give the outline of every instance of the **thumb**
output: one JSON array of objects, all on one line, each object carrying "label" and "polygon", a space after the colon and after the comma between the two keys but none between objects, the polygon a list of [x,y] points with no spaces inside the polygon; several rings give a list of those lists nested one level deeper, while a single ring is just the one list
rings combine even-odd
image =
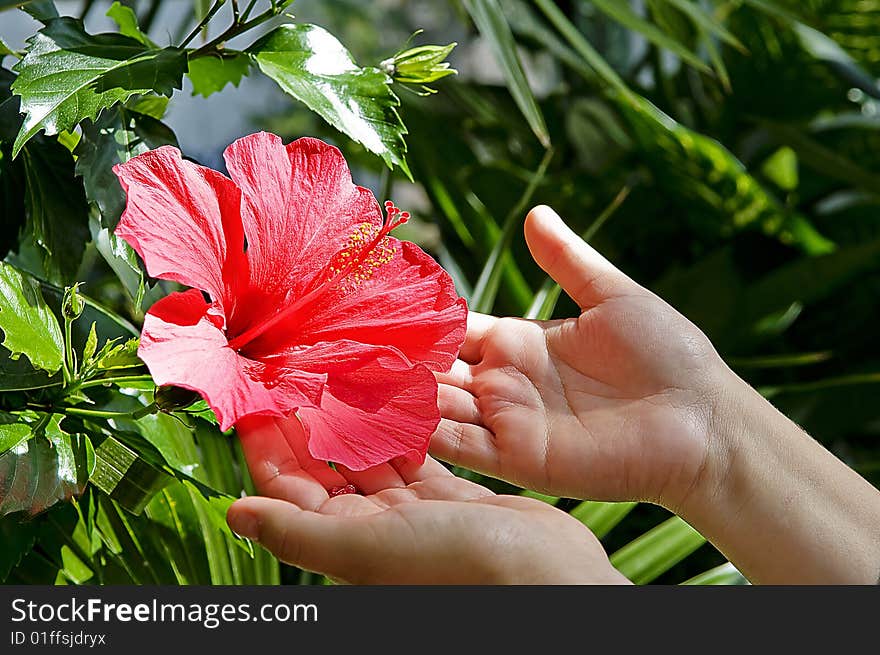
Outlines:
[{"label": "thumb", "polygon": [[292,503],[272,498],[258,497],[246,497],[233,503],[227,513],[227,523],[235,533],[258,542],[282,561],[295,566],[343,580],[351,581],[359,577],[358,570],[369,571],[375,568],[376,544],[371,537],[371,532],[360,517],[343,517],[304,510]]},{"label": "thumb", "polygon": [[583,309],[593,307],[610,298],[638,291],[641,287],[603,257],[568,227],[553,209],[541,204],[530,211],[525,220],[525,237],[530,251],[537,264],[560,285],[565,292]]}]

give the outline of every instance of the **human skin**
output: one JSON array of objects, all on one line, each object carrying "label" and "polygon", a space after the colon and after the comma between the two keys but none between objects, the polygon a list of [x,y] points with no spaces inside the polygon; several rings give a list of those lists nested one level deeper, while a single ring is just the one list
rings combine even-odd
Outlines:
[{"label": "human skin", "polygon": [[[342,583],[365,584],[626,584],[627,580],[612,568],[598,540],[582,523],[541,501],[515,496],[500,496],[479,485],[452,475],[444,466],[430,457],[422,464],[400,459],[358,473],[339,466],[336,471],[309,455],[302,427],[296,419],[282,420],[258,417],[241,420],[237,428],[254,482],[264,497],[250,497],[235,502],[227,517],[235,532],[258,541],[283,561],[324,574]],[[330,495],[329,490],[354,483],[363,494]]]},{"label": "human skin", "polygon": [[[875,583],[880,575],[880,493],[775,409],[728,368],[700,330],[660,298],[631,280],[576,236],[550,208],[538,206],[526,218],[525,236],[534,259],[582,308],[577,318],[543,322],[470,315],[466,341],[451,373],[439,375],[441,422],[430,446],[435,457],[523,486],[559,496],[608,500],[641,500],[659,504],[679,514],[710,539],[751,581],[759,583]],[[583,582],[587,560],[599,582],[619,580],[601,550],[575,556],[575,542],[559,538],[560,548],[541,550],[519,540],[492,555],[493,574],[470,581],[516,581],[515,569],[536,556],[547,582]],[[232,526],[248,517],[258,528],[258,538],[279,555],[304,538],[290,528],[291,512],[312,518],[328,514],[322,506],[306,508],[288,495],[298,509],[255,499],[240,500],[229,514]],[[486,541],[509,517],[487,514],[483,519],[452,521],[455,530],[445,523],[450,544]],[[431,497],[412,497],[392,510],[439,516],[438,494],[450,493],[448,500],[458,501],[459,483],[448,481]],[[408,564],[438,583],[451,571],[431,571],[431,562],[414,551]],[[561,512],[542,505],[542,531],[562,531]],[[418,534],[390,530],[374,533],[385,548]],[[253,472],[265,459],[247,447],[251,425],[239,430]],[[497,496],[493,500],[465,499],[479,505],[524,501]],[[350,472],[341,471],[366,493],[381,492],[381,483],[366,490]],[[309,561],[307,568],[328,571],[321,561]],[[367,522],[388,521],[375,511]]]}]

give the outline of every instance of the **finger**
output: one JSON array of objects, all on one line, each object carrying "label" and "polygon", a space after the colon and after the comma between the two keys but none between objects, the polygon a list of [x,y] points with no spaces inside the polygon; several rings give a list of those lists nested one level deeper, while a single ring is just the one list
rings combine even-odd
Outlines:
[{"label": "finger", "polygon": [[235,501],[227,513],[227,520],[233,532],[257,541],[283,561],[298,567],[350,580],[357,569],[370,570],[372,561],[376,558],[378,545],[372,537],[373,533],[365,522],[369,517],[336,516],[304,510],[294,504],[275,499],[256,497],[250,497]]},{"label": "finger", "polygon": [[482,357],[482,351],[484,342],[486,337],[498,319],[492,316],[473,312],[469,312],[467,320],[467,331],[465,340],[460,350],[460,358],[466,362],[471,363],[478,363]]},{"label": "finger", "polygon": [[258,491],[264,495],[296,503],[303,507],[315,509],[320,506],[328,497],[326,489],[315,477],[303,470],[298,460],[274,419],[267,417],[247,417],[236,424],[236,428],[251,476]]},{"label": "finger", "polygon": [[492,491],[483,486],[471,481],[452,476],[452,479],[436,477],[413,484],[409,487],[417,496],[421,500],[468,501],[490,497],[495,495]]},{"label": "finger", "polygon": [[360,471],[354,471],[340,464],[336,465],[337,469],[348,482],[356,486],[364,494],[373,494],[385,489],[406,487],[406,483],[396,470],[389,464],[385,463]]},{"label": "finger", "polygon": [[609,262],[571,230],[551,208],[542,205],[531,210],[525,220],[525,237],[531,254],[540,267],[552,277],[582,309],[593,307],[610,298],[638,291],[642,288]]},{"label": "finger", "polygon": [[438,384],[438,406],[442,417],[462,423],[482,424],[482,416],[475,397],[469,392],[462,389],[444,384]]},{"label": "finger", "polygon": [[472,424],[456,422],[442,417],[440,423],[432,438],[429,447],[429,452],[434,456],[449,463],[493,476],[497,476],[500,472],[499,454],[495,446],[494,435],[487,429]]},{"label": "finger", "polygon": [[324,488],[329,490],[347,484],[346,479],[336,471],[332,469],[326,461],[315,459],[308,450],[307,436],[301,423],[295,415],[287,419],[277,419],[276,423],[279,427],[283,435],[303,470],[320,482]]},{"label": "finger", "polygon": [[435,372],[435,377],[439,383],[446,384],[464,389],[469,390],[473,382],[473,374],[471,365],[465,362],[460,359],[456,359],[453,363],[450,370],[446,372]]},{"label": "finger", "polygon": [[394,459],[391,463],[403,480],[408,485],[438,477],[442,479],[446,479],[454,477],[450,471],[439,462],[430,456],[426,456],[424,462],[405,457],[399,457]]}]

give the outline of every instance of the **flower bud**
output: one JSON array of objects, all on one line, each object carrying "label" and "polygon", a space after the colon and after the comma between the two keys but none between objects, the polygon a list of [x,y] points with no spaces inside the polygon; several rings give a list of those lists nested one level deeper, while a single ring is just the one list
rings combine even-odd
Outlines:
[{"label": "flower bud", "polygon": [[159,410],[165,412],[169,412],[186,408],[201,399],[200,393],[185,388],[169,385],[164,385],[156,388],[154,396],[154,401]]},{"label": "flower bud", "polygon": [[84,308],[84,302],[78,292],[79,282],[70,287],[66,287],[63,298],[62,305],[62,310],[64,317],[71,320],[75,320],[79,318],[83,312]]},{"label": "flower bud", "polygon": [[457,74],[457,70],[450,68],[449,62],[444,61],[457,43],[451,43],[445,46],[431,45],[420,46],[400,51],[390,58],[380,63],[381,69],[398,83],[420,85],[425,93],[435,92],[424,85],[438,80],[449,75]]}]

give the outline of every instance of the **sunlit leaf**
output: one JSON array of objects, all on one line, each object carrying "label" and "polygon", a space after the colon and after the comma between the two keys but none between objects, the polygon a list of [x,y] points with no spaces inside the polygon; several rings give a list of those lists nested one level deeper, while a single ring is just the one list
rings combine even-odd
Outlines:
[{"label": "sunlit leaf", "polygon": [[123,5],[117,0],[111,6],[108,10],[105,15],[112,19],[119,27],[119,32],[125,36],[132,38],[149,47],[155,48],[159,47],[149,39],[141,30],[139,26],[137,17],[131,7]]},{"label": "sunlit leaf", "polygon": [[610,503],[606,502],[584,501],[569,512],[575,518],[582,522],[600,539],[606,535],[618,524],[636,507],[637,503],[633,502]]},{"label": "sunlit leaf", "polygon": [[49,135],[73,128],[85,118],[95,119],[100,111],[137,94],[155,92],[170,95],[175,88],[179,88],[186,65],[186,56],[182,50],[174,48],[155,49],[148,47],[134,39],[118,34],[87,35],[79,21],[69,18],[59,18],[52,21],[29,41],[26,55],[13,69],[19,74],[12,88],[21,98],[21,109],[27,115],[13,148],[14,156],[28,140],[42,129]]},{"label": "sunlit leaf", "polygon": [[0,456],[0,515],[21,512],[31,515],[38,514],[58,502],[68,500],[82,493],[95,465],[95,454],[90,441],[85,435],[68,435],[60,429],[57,418],[53,418],[46,427],[45,435],[23,442]]},{"label": "sunlit leaf", "polygon": [[697,575],[682,583],[685,585],[745,585],[749,583],[736,568],[729,562],[726,563]]},{"label": "sunlit leaf", "polygon": [[224,52],[222,56],[204,56],[189,60],[188,74],[193,86],[193,95],[199,95],[207,97],[214,93],[221,91],[228,84],[238,87],[240,80],[248,74],[251,64],[250,58],[245,53],[230,53]]},{"label": "sunlit leaf", "polygon": [[63,339],[57,320],[45,302],[37,282],[8,264],[0,262],[0,327],[3,333],[2,344],[11,354],[14,359],[24,354],[34,367],[53,373],[61,368],[63,360]]},{"label": "sunlit leaf", "polygon": [[623,547],[611,555],[611,563],[624,575],[636,584],[646,584],[652,581],[689,555],[706,542],[705,538],[680,518],[674,516]]},{"label": "sunlit leaf", "polygon": [[281,25],[247,49],[263,72],[277,82],[282,89],[305,104],[336,128],[383,159],[388,166],[396,165],[408,173],[405,157],[406,147],[403,135],[407,132],[397,112],[399,101],[390,88],[391,78],[377,68],[359,68],[345,48],[335,37],[321,27],[307,24]]}]

